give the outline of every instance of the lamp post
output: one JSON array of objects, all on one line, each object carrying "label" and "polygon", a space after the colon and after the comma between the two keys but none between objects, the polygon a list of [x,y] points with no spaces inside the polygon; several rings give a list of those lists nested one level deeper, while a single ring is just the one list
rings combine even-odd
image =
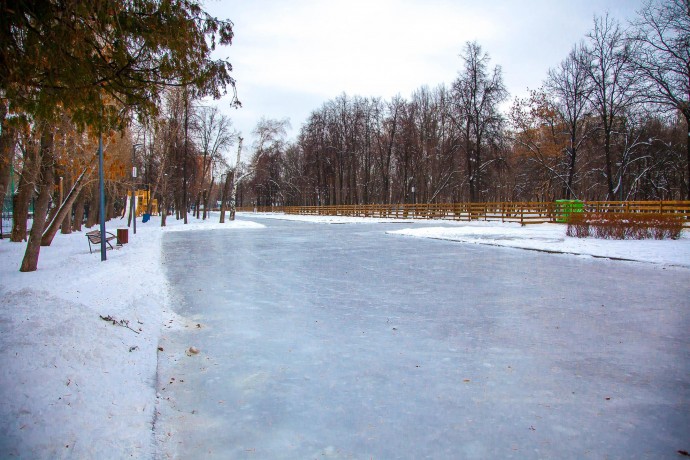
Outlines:
[{"label": "lamp post", "polygon": [[138,143],[132,144],[132,187],[130,201],[130,215],[133,222],[133,234],[136,234],[136,223],[135,200],[135,180],[137,176],[137,172],[135,164],[135,157],[136,147],[142,145]]},{"label": "lamp post", "polygon": [[101,242],[101,261],[105,261],[107,258],[106,256],[105,211],[104,182],[103,153],[102,127],[99,133],[99,145],[98,149],[99,165],[99,218]]}]

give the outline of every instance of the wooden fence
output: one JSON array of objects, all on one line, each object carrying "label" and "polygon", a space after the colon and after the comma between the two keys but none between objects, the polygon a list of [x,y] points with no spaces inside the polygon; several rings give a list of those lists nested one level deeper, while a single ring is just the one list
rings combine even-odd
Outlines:
[{"label": "wooden fence", "polygon": [[[282,212],[287,214],[335,216],[368,217],[402,219],[437,219],[461,221],[488,221],[517,222],[523,225],[565,221],[567,209],[562,203],[552,202],[494,202],[492,203],[441,203],[419,204],[386,204],[319,206],[253,207],[238,208],[239,211],[250,212]],[[684,226],[690,227],[690,201],[594,201],[582,203],[582,211],[594,213],[637,213],[645,215],[666,215],[681,216],[685,221]]]}]

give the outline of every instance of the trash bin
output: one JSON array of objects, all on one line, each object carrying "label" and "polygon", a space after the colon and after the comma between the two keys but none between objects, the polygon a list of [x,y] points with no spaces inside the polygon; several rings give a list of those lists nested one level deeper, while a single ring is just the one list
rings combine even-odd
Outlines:
[{"label": "trash bin", "polygon": [[142,223],[145,223],[149,221],[150,219],[150,214],[146,213],[143,214]]},{"label": "trash bin", "polygon": [[118,228],[117,231],[117,238],[120,244],[127,244],[128,242],[128,229],[126,228]]},{"label": "trash bin", "polygon": [[580,200],[556,200],[556,205],[555,209],[556,217],[556,222],[563,223],[567,223],[569,220],[571,214],[575,213],[579,213],[583,212],[583,202]]}]

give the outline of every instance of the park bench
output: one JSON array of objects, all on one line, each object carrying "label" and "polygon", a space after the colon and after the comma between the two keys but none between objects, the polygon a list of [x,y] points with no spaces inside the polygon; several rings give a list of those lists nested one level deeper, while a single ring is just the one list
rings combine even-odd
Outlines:
[{"label": "park bench", "polygon": [[[100,245],[101,241],[101,233],[98,229],[94,231],[86,232],[87,239],[88,238],[90,253],[92,253],[92,245]],[[116,240],[116,246],[122,246],[122,244],[117,237],[117,236],[109,232],[104,232],[106,233],[106,237],[105,241],[110,248],[113,249],[113,245],[109,242],[112,240]]]}]

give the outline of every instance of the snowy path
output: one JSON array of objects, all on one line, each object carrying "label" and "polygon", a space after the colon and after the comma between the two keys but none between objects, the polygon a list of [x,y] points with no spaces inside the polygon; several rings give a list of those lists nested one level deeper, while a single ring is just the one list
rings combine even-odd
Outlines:
[{"label": "snowy path", "polygon": [[[322,225],[266,220],[267,228],[238,233],[203,232],[169,233],[163,239],[163,257],[177,312],[185,318],[187,327],[164,330],[159,365],[160,416],[156,428],[164,453],[179,458],[618,458],[677,458],[677,450],[690,450],[690,273],[687,269],[577,257],[386,235],[389,225]],[[191,345],[202,350],[197,356],[184,354]]]}]

